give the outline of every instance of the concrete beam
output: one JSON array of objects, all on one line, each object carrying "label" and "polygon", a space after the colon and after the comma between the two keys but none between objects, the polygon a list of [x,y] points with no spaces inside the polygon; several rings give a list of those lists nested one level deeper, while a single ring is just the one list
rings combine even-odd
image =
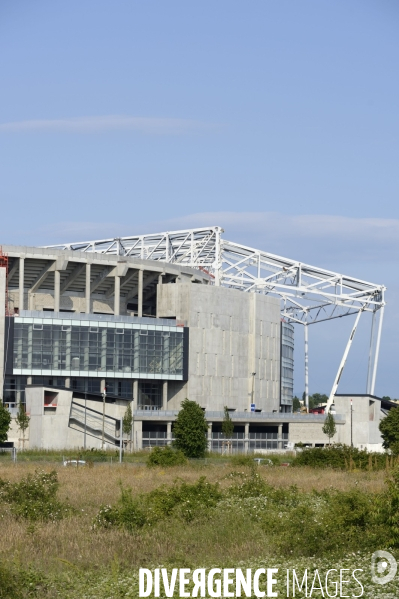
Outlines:
[{"label": "concrete beam", "polygon": [[19,260],[20,259],[16,258],[11,269],[9,271],[7,277],[9,283],[11,280],[11,279],[19,268]]},{"label": "concrete beam", "polygon": [[90,300],[91,296],[90,292],[91,288],[91,264],[86,262],[85,266],[86,270],[85,277],[85,313],[88,314],[90,313]]},{"label": "concrete beam", "polygon": [[[159,274],[158,272],[150,275],[143,280],[143,289],[144,291],[145,287],[151,283],[158,278]],[[139,284],[136,284],[128,294],[125,299],[127,301],[132,298],[138,296],[139,290]],[[142,272],[144,271],[139,271]]]},{"label": "concrete beam", "polygon": [[24,309],[24,264],[25,260],[24,257],[20,257],[18,261],[19,261],[19,309],[20,311]]},{"label": "concrete beam", "polygon": [[86,264],[84,263],[80,263],[75,266],[75,267],[71,273],[63,283],[61,287],[60,292],[62,294],[73,284],[86,268]]},{"label": "concrete beam", "polygon": [[108,266],[102,271],[101,271],[91,284],[90,289],[90,293],[92,294],[103,282],[110,274],[114,269],[114,267],[112,266]]},{"label": "concrete beam", "polygon": [[55,268],[56,261],[55,261],[47,263],[42,270],[36,278],[29,290],[30,294],[36,291],[45,280],[50,272],[54,272]]}]

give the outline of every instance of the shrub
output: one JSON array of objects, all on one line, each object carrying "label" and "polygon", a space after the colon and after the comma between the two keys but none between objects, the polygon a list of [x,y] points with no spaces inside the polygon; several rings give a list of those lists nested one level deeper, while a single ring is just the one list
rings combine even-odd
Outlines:
[{"label": "shrub", "polygon": [[399,455],[399,408],[396,407],[391,409],[386,417],[380,422],[379,427],[383,441],[383,447],[386,449],[390,449],[395,455]]},{"label": "shrub", "polygon": [[11,416],[8,410],[4,406],[2,401],[0,398],[0,442],[3,442],[7,441],[8,435],[8,431],[10,427],[11,421]]},{"label": "shrub", "polygon": [[107,458],[107,453],[100,449],[92,448],[89,450],[85,450],[80,453],[78,457],[78,459],[82,459],[86,461],[87,462],[106,462]]},{"label": "shrub", "polygon": [[159,447],[154,447],[151,452],[148,458],[147,463],[148,467],[160,466],[165,467],[169,467],[183,465],[187,464],[187,459],[182,451],[174,449],[168,445],[163,448]]},{"label": "shrub", "polygon": [[195,484],[182,483],[176,484],[171,487],[162,487],[151,492],[134,497],[130,488],[121,488],[121,496],[115,506],[102,506],[94,521],[94,528],[100,527],[104,528],[121,527],[131,532],[141,528],[145,525],[153,525],[163,520],[174,517],[189,522],[204,514],[211,508],[215,507],[222,497],[218,484],[209,483],[202,476]]},{"label": "shrub", "polygon": [[292,466],[307,466],[315,468],[325,468],[327,467],[344,470],[361,469],[365,470],[376,469],[382,469],[386,467],[386,460],[387,456],[383,454],[370,453],[366,450],[362,450],[341,444],[337,444],[329,447],[321,448],[305,448],[302,452],[298,453],[292,462]]},{"label": "shrub", "polygon": [[208,428],[204,413],[200,406],[196,402],[186,399],[181,403],[182,408],[177,417],[174,426],[174,435],[175,437],[174,446],[183,452],[186,457],[191,458],[203,458],[207,449],[208,443],[206,435]]},{"label": "shrub", "polygon": [[57,500],[56,496],[59,485],[56,471],[52,471],[48,473],[36,470],[34,475],[28,474],[26,478],[17,483],[13,483],[0,479],[0,500],[10,505],[11,512],[18,518],[22,518],[32,522],[39,521],[55,521],[61,519],[70,512],[70,508]]}]

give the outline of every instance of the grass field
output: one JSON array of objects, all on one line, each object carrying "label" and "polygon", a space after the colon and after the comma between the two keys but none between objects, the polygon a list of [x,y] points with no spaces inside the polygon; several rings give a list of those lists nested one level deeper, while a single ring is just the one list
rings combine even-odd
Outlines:
[{"label": "grass field", "polygon": [[[203,475],[211,483],[219,482],[221,490],[227,490],[236,479],[245,480],[254,474],[244,466],[234,466],[226,460],[207,465],[197,464],[167,469],[149,469],[137,463],[117,464],[97,463],[91,468],[66,468],[56,463],[39,465],[44,470],[56,469],[59,482],[58,498],[72,506],[74,512],[68,517],[56,522],[28,522],[14,517],[7,504],[0,503],[0,562],[23,574],[22,597],[30,590],[32,596],[96,599],[137,596],[137,571],[139,567],[186,567],[192,569],[211,566],[228,567],[269,563],[292,567],[314,567],[321,564],[327,568],[338,562],[369,563],[369,547],[355,539],[348,541],[348,549],[325,555],[305,556],[301,550],[296,553],[279,544],[262,518],[265,510],[259,502],[263,497],[239,499],[229,500],[210,517],[203,515],[189,523],[177,517],[166,518],[152,526],[131,532],[119,527],[93,528],[94,519],[103,505],[115,505],[121,494],[120,485],[131,488],[133,497],[149,494],[163,485],[172,486],[176,480],[194,484]],[[355,493],[372,498],[381,494],[384,488],[385,472],[345,472],[323,469],[258,466],[255,472],[276,491],[280,490],[286,506],[291,487],[295,485],[303,506],[325,500],[322,493],[337,492]],[[39,467],[38,463],[25,461],[14,465],[2,459],[0,463],[0,479],[18,482]],[[298,528],[308,527],[305,514],[303,522],[298,521]],[[0,590],[0,599],[12,599],[12,595],[2,595]],[[358,548],[350,552],[351,543]],[[372,597],[379,597],[374,588]],[[331,535],[335,534],[332,522]],[[399,594],[396,586],[393,593]]]}]

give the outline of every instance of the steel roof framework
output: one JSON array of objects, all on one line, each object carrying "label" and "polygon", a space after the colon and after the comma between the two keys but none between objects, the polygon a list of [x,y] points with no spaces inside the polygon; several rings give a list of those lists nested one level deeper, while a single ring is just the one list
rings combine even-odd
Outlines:
[{"label": "steel roof framework", "polygon": [[[385,303],[384,297],[385,287],[246,246],[223,239],[221,226],[210,227],[117,238],[71,243],[45,247],[86,252],[94,252],[181,264],[202,270],[211,275],[214,284],[247,292],[256,292],[281,298],[281,315],[287,321],[305,325],[307,338],[307,325],[354,314],[358,315],[356,326],[362,312],[373,313],[367,384],[367,393],[374,394],[375,381],[381,335],[382,319]],[[337,388],[356,328],[354,327],[344,353],[345,358],[338,371],[332,391]],[[376,315],[379,310],[380,315],[376,340],[374,334]]]}]

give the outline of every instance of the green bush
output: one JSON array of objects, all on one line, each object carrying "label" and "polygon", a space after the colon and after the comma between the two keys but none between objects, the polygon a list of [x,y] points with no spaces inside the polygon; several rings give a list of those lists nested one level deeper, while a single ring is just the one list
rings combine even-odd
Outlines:
[{"label": "green bush", "polygon": [[204,458],[208,447],[207,433],[208,427],[204,412],[198,403],[185,399],[181,404],[181,408],[174,424],[174,446],[183,452],[186,457],[195,459]]},{"label": "green bush", "polygon": [[22,599],[23,595],[23,591],[21,582],[20,577],[16,574],[7,566],[1,563],[0,564],[0,599]]},{"label": "green bush", "polygon": [[79,452],[78,459],[86,460],[84,461],[88,462],[106,462],[107,460],[107,454],[104,450],[98,449],[93,448],[89,450],[85,450],[80,453]]},{"label": "green bush", "polygon": [[324,468],[328,467],[336,469],[347,470],[359,469],[360,470],[377,470],[385,468],[388,458],[387,454],[370,453],[366,450],[362,450],[348,446],[339,444],[336,444],[329,447],[319,448],[305,448],[295,456],[292,462],[292,466],[308,466],[314,468]]},{"label": "green bush", "polygon": [[190,484],[183,482],[179,484],[177,483],[171,487],[162,487],[151,492],[134,497],[130,488],[121,488],[121,497],[115,506],[102,506],[94,521],[94,528],[122,527],[129,531],[137,530],[145,525],[153,525],[163,520],[174,517],[189,523],[196,518],[207,513],[209,509],[215,507],[221,499],[222,495],[218,484],[207,483],[205,477],[201,477],[196,483]]},{"label": "green bush", "polygon": [[18,518],[22,518],[31,522],[40,521],[53,521],[60,520],[71,511],[70,507],[58,501],[56,497],[59,485],[56,471],[52,471],[48,473],[36,470],[34,475],[28,474],[27,477],[16,483],[0,479],[0,500],[10,505],[11,512]]},{"label": "green bush", "polygon": [[162,448],[160,447],[154,447],[151,452],[148,458],[147,463],[148,467],[160,466],[165,467],[179,466],[187,464],[187,459],[182,451],[174,449],[168,445]]}]

